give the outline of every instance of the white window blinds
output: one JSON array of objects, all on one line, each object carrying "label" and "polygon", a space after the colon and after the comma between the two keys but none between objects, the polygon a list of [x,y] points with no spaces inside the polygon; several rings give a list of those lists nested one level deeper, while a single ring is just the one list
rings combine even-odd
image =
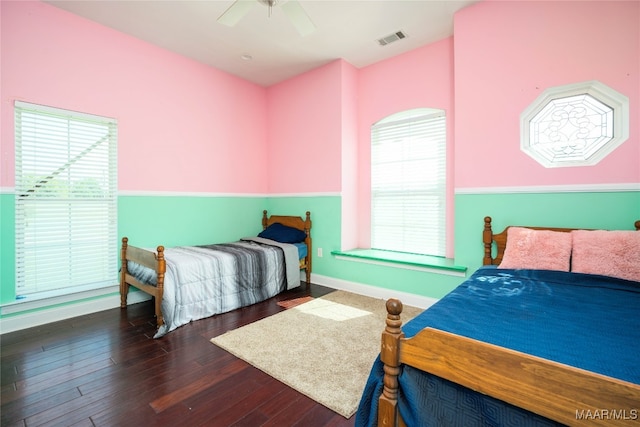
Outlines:
[{"label": "white window blinds", "polygon": [[113,119],[19,102],[15,102],[15,122],[16,198],[15,204],[16,262],[16,296],[21,297],[49,291],[61,294],[115,285],[117,280],[117,122]]},{"label": "white window blinds", "polygon": [[445,256],[446,237],[445,233],[446,197],[446,126],[444,110],[424,109],[411,110],[392,115],[372,125],[371,174],[371,247],[377,249],[440,256]]}]

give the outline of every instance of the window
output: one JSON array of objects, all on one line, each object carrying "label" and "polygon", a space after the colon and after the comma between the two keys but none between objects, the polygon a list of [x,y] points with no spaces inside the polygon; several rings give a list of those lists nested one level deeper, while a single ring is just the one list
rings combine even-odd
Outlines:
[{"label": "window", "polygon": [[117,186],[116,153],[117,125],[116,120],[20,102],[15,102],[16,196],[15,211],[16,249],[16,293],[17,297],[57,295],[115,285],[117,275]]},{"label": "window", "polygon": [[596,164],[629,138],[629,103],[627,97],[597,81],[588,82],[556,87],[545,90],[521,115],[521,150],[546,167],[581,166]]},{"label": "window", "polygon": [[444,110],[421,108],[401,112],[387,117],[372,126],[371,175],[371,247],[377,249],[440,256],[445,256],[446,180],[446,126]]}]

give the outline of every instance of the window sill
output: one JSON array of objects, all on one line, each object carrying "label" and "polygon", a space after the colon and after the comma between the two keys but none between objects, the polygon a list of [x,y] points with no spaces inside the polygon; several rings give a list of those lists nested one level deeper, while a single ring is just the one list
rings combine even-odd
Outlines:
[{"label": "window sill", "polygon": [[331,253],[336,259],[380,265],[384,265],[399,268],[422,271],[438,274],[466,277],[466,273],[467,267],[463,266],[455,265],[453,259],[441,257],[396,252],[372,249],[354,249],[346,251],[332,251]]},{"label": "window sill", "polygon": [[119,285],[114,285],[95,289],[91,289],[62,294],[58,291],[53,291],[37,294],[0,305],[2,316],[19,313],[27,311],[34,310],[73,303],[82,300],[99,298],[119,292]]}]

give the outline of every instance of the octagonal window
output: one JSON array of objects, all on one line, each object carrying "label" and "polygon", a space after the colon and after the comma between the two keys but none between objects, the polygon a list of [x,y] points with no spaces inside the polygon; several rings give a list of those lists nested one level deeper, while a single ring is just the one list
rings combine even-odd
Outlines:
[{"label": "octagonal window", "polygon": [[628,139],[628,98],[608,87],[595,81],[547,89],[521,114],[521,150],[546,167],[592,165],[597,163],[621,144]]}]

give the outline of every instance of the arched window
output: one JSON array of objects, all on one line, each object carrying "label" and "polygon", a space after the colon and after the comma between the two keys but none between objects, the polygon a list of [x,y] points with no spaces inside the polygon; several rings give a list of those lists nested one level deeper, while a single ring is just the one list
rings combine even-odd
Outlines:
[{"label": "arched window", "polygon": [[371,129],[371,248],[377,249],[440,256],[445,256],[446,234],[446,129],[445,112],[438,109],[420,108],[405,111],[391,115],[374,124]]}]

